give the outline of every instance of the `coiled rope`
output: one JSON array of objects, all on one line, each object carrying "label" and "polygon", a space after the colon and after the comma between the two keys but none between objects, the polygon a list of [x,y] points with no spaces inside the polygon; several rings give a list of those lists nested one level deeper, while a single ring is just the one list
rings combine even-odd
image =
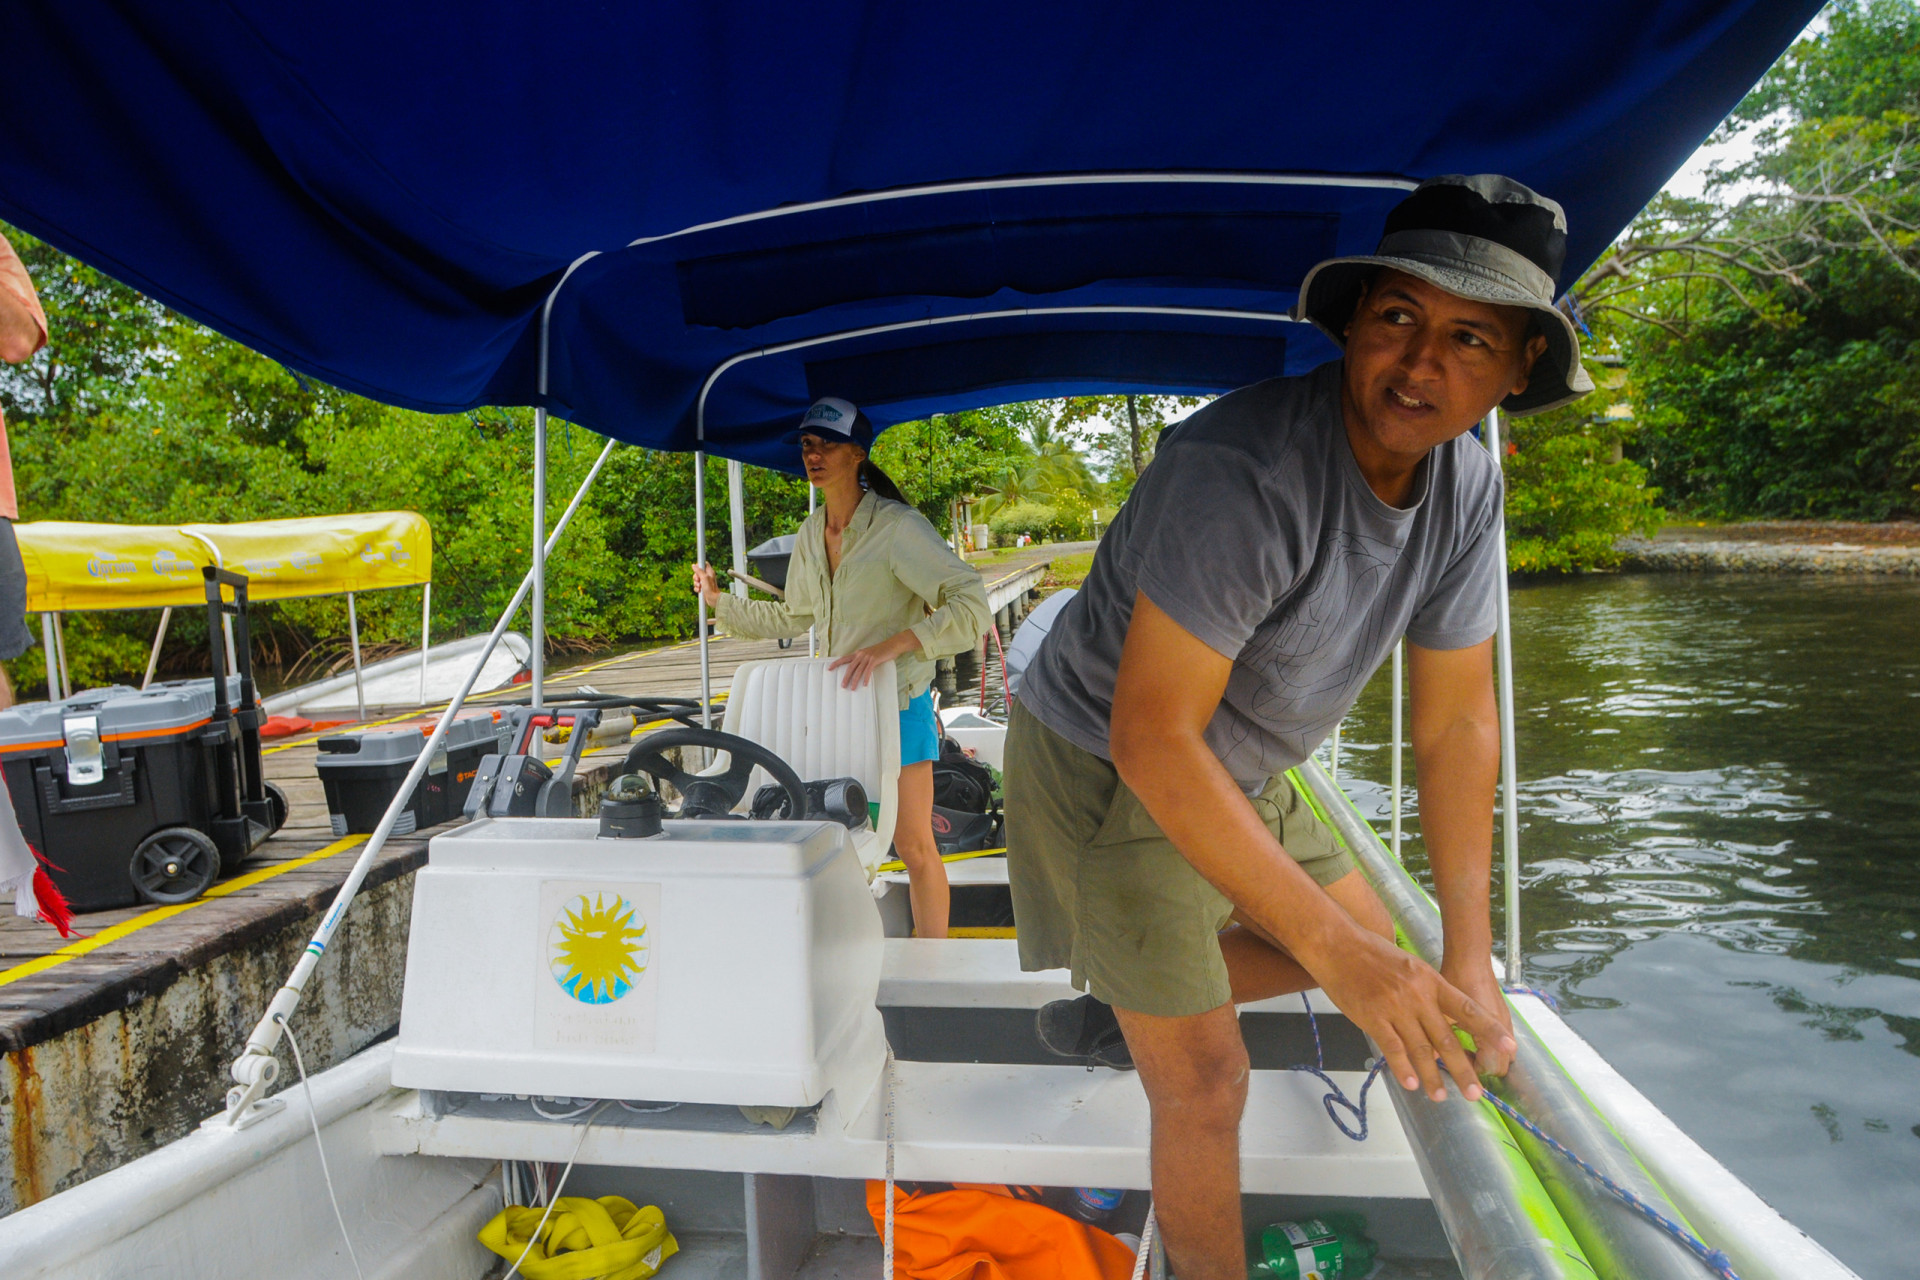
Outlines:
[{"label": "coiled rope", "polygon": [[[1355,1141],[1365,1141],[1369,1131],[1366,1108],[1369,1091],[1384,1067],[1384,1059],[1377,1059],[1370,1069],[1361,1087],[1357,1103],[1349,1099],[1342,1088],[1324,1069],[1323,1048],[1316,1017],[1307,993],[1302,991],[1301,998],[1307,1014],[1315,1045],[1315,1064],[1296,1064],[1288,1069],[1316,1076],[1329,1090],[1322,1101],[1330,1120],[1348,1138]],[[1341,1118],[1342,1109],[1358,1123],[1357,1132]]]}]

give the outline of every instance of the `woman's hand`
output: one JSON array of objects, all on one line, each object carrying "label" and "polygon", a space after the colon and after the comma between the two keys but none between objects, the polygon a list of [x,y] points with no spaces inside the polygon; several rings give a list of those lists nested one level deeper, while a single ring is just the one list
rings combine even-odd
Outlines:
[{"label": "woman's hand", "polygon": [[880,663],[899,657],[919,647],[919,641],[911,630],[905,630],[881,642],[835,659],[829,664],[829,671],[847,668],[842,680],[843,687],[852,690],[864,688],[871,680],[873,671]]},{"label": "woman's hand", "polygon": [[717,575],[710,565],[697,564],[692,567],[693,583],[696,593],[700,595],[710,609],[715,607],[722,592]]}]

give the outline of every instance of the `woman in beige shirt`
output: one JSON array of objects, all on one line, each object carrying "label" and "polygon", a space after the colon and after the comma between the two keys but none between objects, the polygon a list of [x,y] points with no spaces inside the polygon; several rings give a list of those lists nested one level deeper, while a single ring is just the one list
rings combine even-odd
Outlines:
[{"label": "woman in beige shirt", "polygon": [[935,660],[976,646],[991,620],[980,574],[954,554],[930,523],[903,498],[895,483],[867,457],[873,436],[869,422],[852,403],[830,396],[813,404],[794,433],[807,477],[825,501],[801,526],[789,565],[784,601],[750,601],[722,592],[711,566],[694,566],[694,585],[731,634],[759,638],[786,638],[821,627],[832,670],[844,670],[844,687],[864,688],[878,663],[895,660],[901,723],[901,758],[894,846],[908,871],[917,936],[945,937],[949,914],[948,882],[932,833],[933,761],[938,757],[940,733],[930,690]]}]

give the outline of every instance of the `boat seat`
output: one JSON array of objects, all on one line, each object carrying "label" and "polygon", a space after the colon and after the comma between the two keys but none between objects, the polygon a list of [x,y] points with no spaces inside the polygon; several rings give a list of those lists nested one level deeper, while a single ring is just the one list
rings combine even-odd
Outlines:
[{"label": "boat seat", "polygon": [[[828,671],[829,658],[763,660],[745,663],[735,671],[721,730],[764,746],[789,763],[804,782],[849,776],[858,780],[879,810],[874,830],[853,833],[854,848],[870,874],[889,855],[897,816],[900,746],[894,663],[888,661],[875,668],[870,683],[860,691],[842,688],[840,672]],[[757,767],[750,782],[745,803],[771,778]]]}]

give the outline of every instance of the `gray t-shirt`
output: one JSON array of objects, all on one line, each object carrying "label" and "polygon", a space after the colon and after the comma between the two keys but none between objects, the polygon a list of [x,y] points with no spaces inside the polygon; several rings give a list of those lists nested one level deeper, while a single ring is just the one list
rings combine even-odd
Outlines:
[{"label": "gray t-shirt", "polygon": [[1059,617],[1025,675],[1019,698],[1045,725],[1105,759],[1117,667],[1138,591],[1181,626],[1234,664],[1206,739],[1231,775],[1250,792],[1307,757],[1339,722],[1400,636],[1423,648],[1454,650],[1483,642],[1495,631],[1499,579],[1498,524],[1503,490],[1499,469],[1484,447],[1466,435],[1435,448],[1421,467],[1409,507],[1394,510],[1370,491],[1347,442],[1340,402],[1340,361],[1298,377],[1272,380],[1233,392],[1199,410],[1168,435],[1103,540],[1087,580]]}]

